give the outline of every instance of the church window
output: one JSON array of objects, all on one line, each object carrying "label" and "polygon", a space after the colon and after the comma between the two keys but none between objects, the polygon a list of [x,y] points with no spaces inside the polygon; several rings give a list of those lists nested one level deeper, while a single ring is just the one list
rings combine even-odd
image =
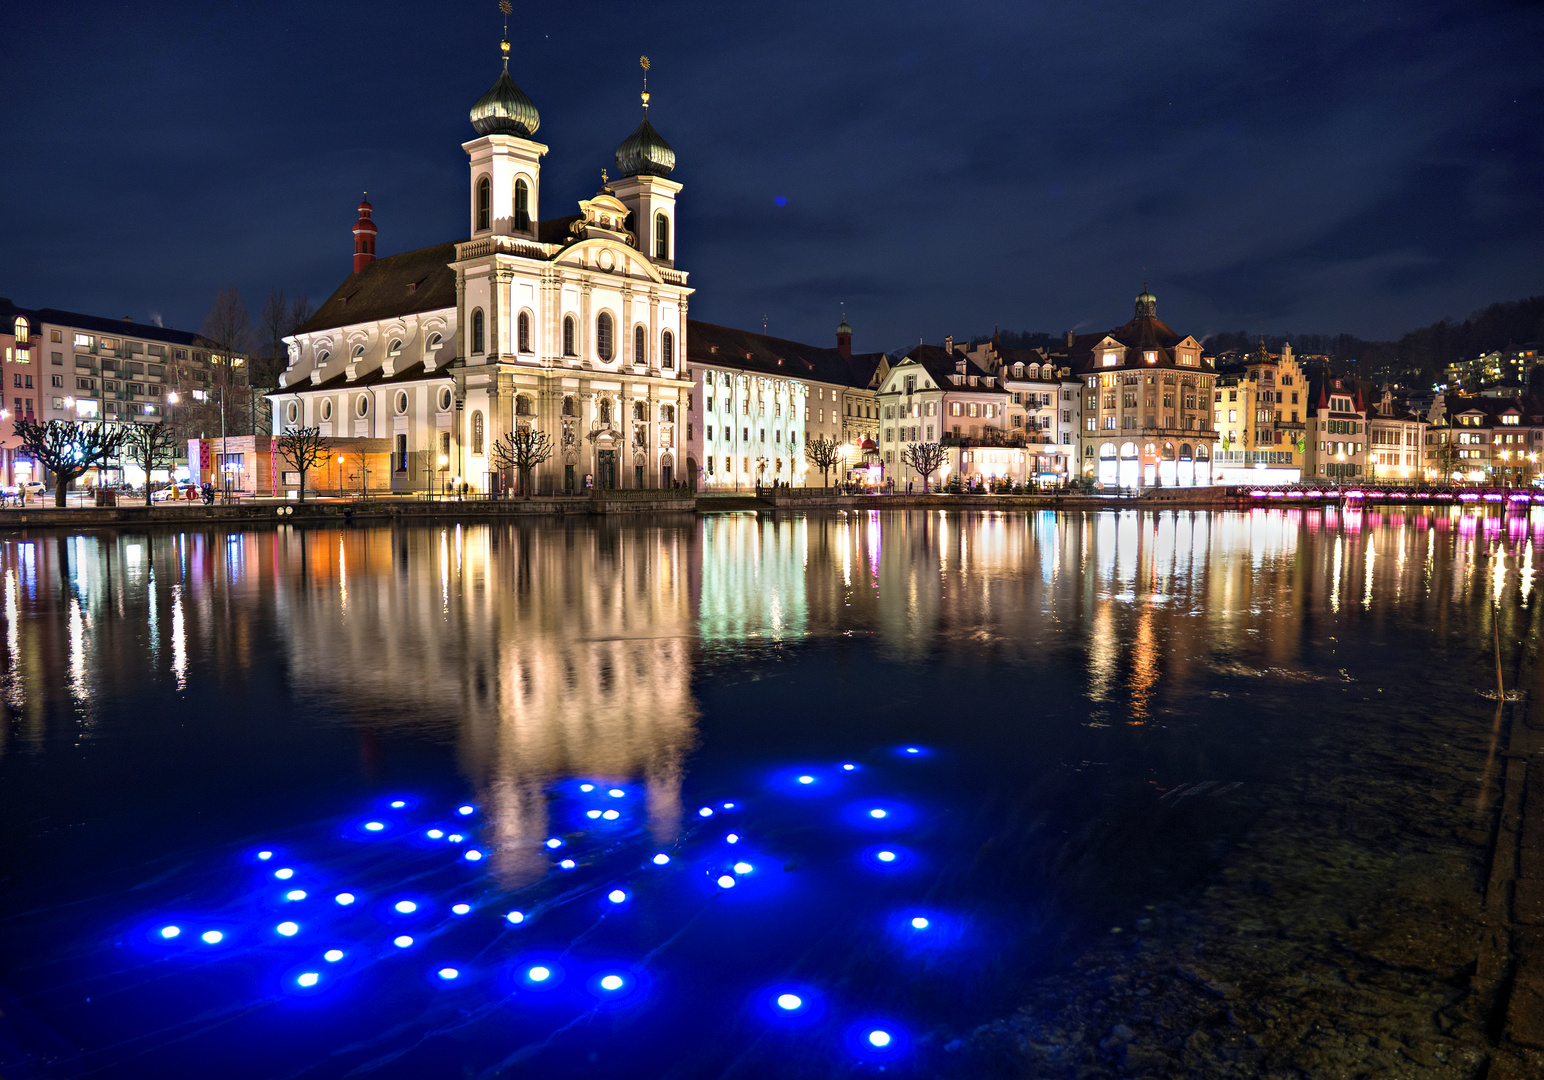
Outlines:
[{"label": "church window", "polygon": [[668,216],[661,211],[655,214],[655,258],[662,260],[668,260],[670,256],[670,222]]},{"label": "church window", "polygon": [[491,182],[485,177],[479,180],[477,187],[476,230],[486,230],[490,228],[491,208]]},{"label": "church window", "polygon": [[570,315],[564,319],[563,330],[563,352],[565,356],[575,356],[575,321]]},{"label": "church window", "polygon": [[517,334],[518,350],[523,353],[532,353],[531,336],[531,320],[529,312],[521,311],[517,319]]},{"label": "church window", "polygon": [[634,402],[633,409],[633,420],[645,422],[648,420],[648,407],[645,401],[640,400]]},{"label": "church window", "polygon": [[528,232],[531,227],[529,208],[529,187],[525,179],[517,179],[514,191],[514,227],[517,231]]},{"label": "church window", "polygon": [[299,416],[299,406],[297,402],[290,401],[286,406],[286,416],[288,424],[292,426],[297,423]]},{"label": "church window", "polygon": [[596,354],[602,362],[609,362],[614,358],[613,323],[611,315],[607,312],[601,312],[597,318],[596,329]]},{"label": "church window", "polygon": [[663,422],[673,422],[675,418],[673,405],[663,404],[660,408],[660,420]]},{"label": "church window", "polygon": [[643,326],[640,324],[635,327],[633,349],[633,363],[645,363],[647,359],[646,350],[646,332]]},{"label": "church window", "polygon": [[482,411],[474,411],[472,418],[472,444],[471,451],[473,455],[482,455],[484,451],[484,424]]},{"label": "church window", "polygon": [[661,345],[661,358],[660,365],[662,369],[670,370],[674,368],[673,355],[673,334],[667,330],[662,334]]},{"label": "church window", "polygon": [[367,395],[362,395],[357,399],[356,408],[356,412],[359,417],[364,417],[369,414],[370,404],[370,397]]},{"label": "church window", "polygon": [[17,317],[14,323],[14,334],[15,340],[18,345],[29,343],[29,326],[28,322],[25,318]]},{"label": "church window", "polygon": [[398,391],[395,397],[395,406],[397,415],[401,415],[407,412],[409,401],[408,395],[406,391]]},{"label": "church window", "polygon": [[575,399],[571,396],[565,396],[562,405],[562,415],[566,417],[572,417],[577,416],[577,411]]},{"label": "church window", "polygon": [[439,410],[445,412],[450,410],[452,402],[452,392],[448,387],[440,389],[439,396]]},{"label": "church window", "polygon": [[533,415],[532,404],[532,399],[526,395],[517,395],[515,403],[515,412],[517,416],[529,416]]},{"label": "church window", "polygon": [[485,331],[484,314],[481,309],[475,309],[472,316],[472,335],[471,354],[480,354],[484,352],[484,335]]},{"label": "church window", "polygon": [[321,403],[320,410],[320,416],[323,421],[330,421],[332,417],[333,406],[331,400],[324,399]]}]

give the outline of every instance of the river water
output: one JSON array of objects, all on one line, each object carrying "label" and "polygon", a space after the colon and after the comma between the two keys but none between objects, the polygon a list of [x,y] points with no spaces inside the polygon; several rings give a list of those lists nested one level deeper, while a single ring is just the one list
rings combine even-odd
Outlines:
[{"label": "river water", "polygon": [[[0,540],[5,717],[0,744],[0,1076],[403,1077],[533,1075],[638,1077],[1013,1074],[1032,1047],[1003,1024],[1048,1024],[1089,1061],[1141,1039],[1068,1004],[1149,950],[1282,919],[1281,901],[1361,904],[1325,858],[1364,860],[1357,881],[1403,873],[1450,884],[1461,907],[1483,860],[1494,766],[1495,654],[1536,639],[1544,518],[1447,509],[1379,514],[1295,509],[1221,513],[715,515],[672,522],[550,521],[488,526],[120,533]],[[1225,997],[1250,976],[1266,1009],[1289,992],[1219,944],[1207,971],[1181,970]],[[1329,799],[1342,808],[1331,826],[1281,826],[1284,811]],[[1307,944],[1280,966],[1310,967],[1327,914],[1293,915]],[[1216,915],[1219,893],[1252,864],[1251,885]],[[1425,862],[1408,863],[1410,834],[1425,829]],[[1210,1043],[1186,1051],[1205,1076]],[[1441,977],[1414,975],[1400,1001]]]}]

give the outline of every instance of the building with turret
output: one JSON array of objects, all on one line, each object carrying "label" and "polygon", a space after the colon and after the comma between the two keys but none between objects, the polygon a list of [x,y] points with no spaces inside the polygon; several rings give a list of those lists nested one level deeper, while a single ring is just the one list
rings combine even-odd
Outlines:
[{"label": "building with turret", "polygon": [[[603,171],[598,189],[568,212],[543,201],[541,163],[549,148],[536,140],[540,113],[511,77],[506,40],[503,71],[469,112],[475,137],[462,145],[467,158],[467,235],[431,247],[384,256],[376,252],[381,229],[367,200],[353,229],[353,271],[287,342],[289,358],[273,400],[274,435],[293,427],[316,427],[323,436],[390,440],[390,491],[453,489],[499,492],[517,488],[520,476],[498,449],[518,428],[534,428],[550,437],[553,453],[531,476],[537,493],[577,492],[589,487],[668,488],[694,470],[682,457],[691,386],[683,362],[688,302],[687,274],[677,266],[675,153],[650,122],[645,88],[640,122],[614,151],[615,178]],[[299,476],[281,469],[277,487],[293,491]]]}]

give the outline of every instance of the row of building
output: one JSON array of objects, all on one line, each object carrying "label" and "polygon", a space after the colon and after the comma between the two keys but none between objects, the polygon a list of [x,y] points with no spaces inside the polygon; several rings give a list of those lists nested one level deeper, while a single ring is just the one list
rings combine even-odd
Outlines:
[{"label": "row of building", "polygon": [[[362,201],[353,230],[353,272],[286,342],[287,363],[270,393],[272,435],[190,445],[191,475],[261,494],[293,494],[302,473],[275,453],[273,439],[289,428],[317,428],[332,452],[304,477],[308,489],[381,492],[512,492],[522,481],[498,450],[518,428],[536,428],[551,438],[552,454],[530,476],[535,493],[685,486],[704,491],[921,481],[907,459],[908,446],[941,443],[945,455],[930,481],[1013,486],[1085,483],[1108,489],[1366,480],[1536,478],[1544,409],[1530,401],[1438,400],[1422,413],[1343,379],[1309,379],[1289,346],[1220,368],[1198,339],[1168,327],[1145,285],[1125,323],[1034,350],[1006,348],[999,339],[856,353],[846,313],[827,347],[691,320],[689,275],[676,261],[680,183],[672,178],[676,154],[651,123],[646,92],[638,125],[614,151],[615,173],[573,208],[543,206],[538,109],[509,76],[506,42],[504,70],[470,112],[466,238],[382,257],[372,204]],[[179,395],[206,395],[215,354],[195,335],[53,311],[12,310],[0,315],[14,331],[4,364],[17,415],[115,420],[164,418]]]}]

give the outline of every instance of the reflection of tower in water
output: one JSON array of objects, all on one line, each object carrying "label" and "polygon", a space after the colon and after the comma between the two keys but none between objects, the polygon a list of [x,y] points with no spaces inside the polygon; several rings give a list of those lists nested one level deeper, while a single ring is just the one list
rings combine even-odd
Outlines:
[{"label": "reflection of tower in water", "polygon": [[[482,837],[500,883],[514,886],[547,872],[548,791],[556,780],[580,776],[605,784],[643,783],[650,831],[657,841],[670,841],[680,828],[683,759],[693,743],[695,711],[690,692],[693,606],[687,569],[694,533],[684,529],[539,525],[294,535],[285,542],[307,546],[307,593],[286,603],[296,677],[389,728],[454,731],[461,763],[475,786],[490,832]],[[348,566],[347,607],[339,586],[316,587],[336,580]]]}]

